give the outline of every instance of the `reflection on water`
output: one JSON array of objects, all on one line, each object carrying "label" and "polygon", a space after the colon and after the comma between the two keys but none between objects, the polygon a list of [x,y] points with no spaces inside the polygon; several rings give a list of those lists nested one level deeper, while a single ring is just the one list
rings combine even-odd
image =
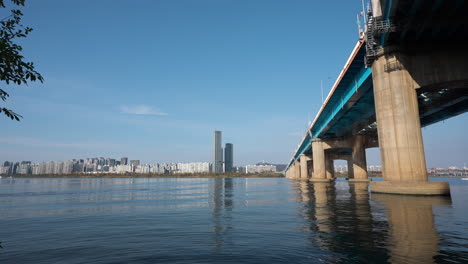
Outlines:
[{"label": "reflection on water", "polygon": [[444,197],[421,197],[375,194],[368,193],[368,183],[349,183],[339,180],[332,183],[312,183],[282,179],[222,179],[127,179],[0,179],[0,240],[4,249],[0,249],[0,263],[240,263],[466,263],[468,259],[468,197],[468,183],[451,182],[452,199]]},{"label": "reflection on water", "polygon": [[[452,202],[450,197],[430,197],[375,194],[370,195],[368,188],[368,183],[354,183],[346,184],[342,182],[332,183],[317,183],[295,182],[299,201],[305,204],[304,218],[308,221],[311,241],[319,248],[341,254],[345,257],[328,256],[328,261],[336,263],[340,262],[349,263],[382,263],[386,262],[397,263],[431,263],[447,261],[461,262],[466,261],[468,256],[466,249],[464,251],[445,255],[440,254],[440,236],[435,228],[433,207],[442,206],[450,209]],[[349,196],[345,194],[349,191]]]},{"label": "reflection on water", "polygon": [[434,257],[437,253],[439,249],[439,236],[434,226],[434,221],[433,206],[438,205],[451,205],[451,199],[447,197],[428,197],[406,196],[379,194],[373,194],[371,199],[383,203],[386,209],[389,225],[389,246],[392,263],[434,263]]},{"label": "reflection on water", "polygon": [[232,219],[233,201],[233,179],[229,178],[214,178],[212,200],[213,198],[213,211],[212,215],[214,239],[216,247],[216,252],[219,253],[224,243],[224,238],[229,236],[225,234],[233,228],[231,220]]},{"label": "reflection on water", "polygon": [[346,182],[328,183],[309,183],[301,182],[299,190],[301,194],[302,202],[305,202],[306,208],[304,216],[308,221],[311,242],[325,251],[339,253],[339,255],[331,255],[324,257],[327,262],[336,263],[379,263],[386,262],[388,258],[387,250],[382,246],[381,239],[385,235],[386,225],[380,221],[373,220],[371,208],[369,200],[368,183],[355,183],[348,186]]}]

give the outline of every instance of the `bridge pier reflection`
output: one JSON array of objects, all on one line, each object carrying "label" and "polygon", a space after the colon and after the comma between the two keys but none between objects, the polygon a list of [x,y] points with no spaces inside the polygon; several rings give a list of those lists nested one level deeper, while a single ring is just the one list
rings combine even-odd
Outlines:
[{"label": "bridge pier reflection", "polygon": [[372,215],[370,206],[369,201],[369,193],[368,191],[369,183],[365,182],[349,182],[349,191],[351,195],[351,200],[354,200],[353,204],[355,208],[355,215],[358,222],[359,220],[360,231],[367,232],[372,232]]},{"label": "bridge pier reflection", "polygon": [[434,221],[433,206],[438,205],[450,205],[452,200],[448,197],[440,196],[425,197],[417,196],[406,196],[386,194],[377,194],[372,194],[371,199],[384,205],[388,220],[389,229],[390,255],[390,259],[392,263],[434,263],[434,257],[437,253],[439,249],[439,236],[434,226]]},{"label": "bridge pier reflection", "polygon": [[351,200],[347,193],[346,182],[300,182],[297,189],[300,193],[299,197],[304,204],[304,210],[303,212],[307,227],[310,231],[310,236],[309,240],[313,245],[327,251],[337,253],[337,255],[330,255],[329,259],[325,259],[325,262],[336,263],[340,263],[341,258],[348,260],[354,260],[354,263],[385,263],[389,258],[387,249],[380,246],[380,242],[385,236],[384,232],[387,228],[376,228],[372,215],[372,211],[369,201],[368,183],[364,182],[349,183],[349,192],[351,195]]},{"label": "bridge pier reflection", "polygon": [[310,230],[310,237],[307,239],[317,247],[338,254],[330,256],[329,262],[338,263],[341,259],[352,260],[357,263],[434,263],[439,251],[440,236],[435,227],[433,207],[443,205],[451,205],[451,197],[441,196],[435,196],[423,197],[373,193],[372,196],[368,191],[369,183],[365,182],[306,182],[302,181],[297,183],[298,199],[305,205],[301,210],[306,224],[306,228]]}]

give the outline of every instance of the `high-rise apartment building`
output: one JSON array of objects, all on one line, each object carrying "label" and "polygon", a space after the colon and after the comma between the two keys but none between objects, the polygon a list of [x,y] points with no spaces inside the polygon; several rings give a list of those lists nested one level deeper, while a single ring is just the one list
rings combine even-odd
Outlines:
[{"label": "high-rise apartment building", "polygon": [[225,159],[225,172],[233,172],[233,144],[229,143],[226,143],[225,148],[224,161]]},{"label": "high-rise apartment building", "polygon": [[221,143],[222,144],[221,139],[222,141],[221,131],[215,131],[214,134],[214,153],[213,172],[216,173],[222,173],[223,171],[223,151]]},{"label": "high-rise apartment building", "polygon": [[128,165],[128,158],[126,157],[122,157],[121,160],[120,165]]},{"label": "high-rise apartment building", "polygon": [[135,167],[139,165],[140,165],[140,160],[130,160],[130,165]]},{"label": "high-rise apartment building", "polygon": [[276,172],[276,166],[272,165],[247,165],[246,168],[246,173],[259,173],[272,172]]}]

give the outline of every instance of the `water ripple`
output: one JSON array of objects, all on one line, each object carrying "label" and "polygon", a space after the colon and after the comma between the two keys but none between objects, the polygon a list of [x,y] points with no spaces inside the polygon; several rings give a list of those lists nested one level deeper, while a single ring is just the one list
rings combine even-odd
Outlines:
[{"label": "water ripple", "polygon": [[468,185],[451,178],[452,199],[377,195],[369,194],[367,184],[350,184],[340,180],[333,184],[297,182],[285,179],[128,179],[0,179],[0,240],[4,248],[0,250],[0,263],[171,263],[415,263],[468,263],[468,199],[465,194],[468,190]]}]

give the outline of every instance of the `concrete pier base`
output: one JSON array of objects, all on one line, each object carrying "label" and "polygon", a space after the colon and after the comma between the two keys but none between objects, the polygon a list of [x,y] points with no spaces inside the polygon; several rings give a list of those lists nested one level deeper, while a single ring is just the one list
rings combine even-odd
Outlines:
[{"label": "concrete pier base", "polygon": [[398,194],[411,195],[443,195],[450,196],[450,190],[448,182],[400,182],[382,181],[377,182],[370,182],[371,192],[376,193]]}]

